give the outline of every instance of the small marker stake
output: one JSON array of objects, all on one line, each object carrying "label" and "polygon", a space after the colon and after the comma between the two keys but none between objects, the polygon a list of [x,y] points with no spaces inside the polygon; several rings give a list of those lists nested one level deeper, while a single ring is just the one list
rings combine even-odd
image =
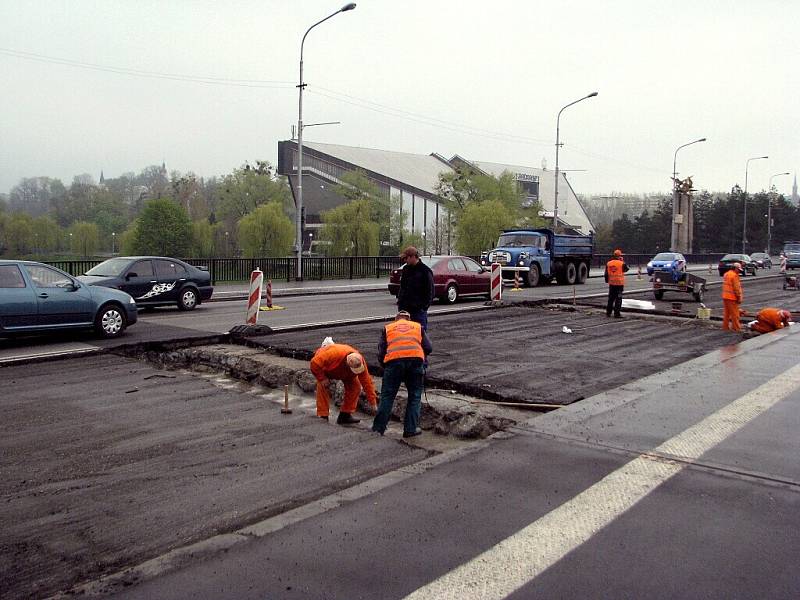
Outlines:
[{"label": "small marker stake", "polygon": [[292,410],[289,407],[289,386],[285,384],[284,390],[285,394],[284,395],[284,406],[281,410],[281,414],[291,414]]}]

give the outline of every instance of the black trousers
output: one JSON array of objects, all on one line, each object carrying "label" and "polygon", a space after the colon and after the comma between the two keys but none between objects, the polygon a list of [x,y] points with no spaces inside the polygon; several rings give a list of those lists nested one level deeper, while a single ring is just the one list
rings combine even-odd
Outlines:
[{"label": "black trousers", "polygon": [[615,316],[621,316],[622,294],[625,286],[609,285],[608,294],[608,300],[606,310],[606,315],[611,316],[613,310]]}]

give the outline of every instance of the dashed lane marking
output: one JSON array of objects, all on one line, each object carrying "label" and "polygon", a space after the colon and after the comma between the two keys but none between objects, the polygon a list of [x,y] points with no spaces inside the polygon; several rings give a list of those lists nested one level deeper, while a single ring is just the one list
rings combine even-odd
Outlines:
[{"label": "dashed lane marking", "polygon": [[[655,448],[652,452],[634,459],[562,505],[476,557],[407,596],[406,600],[454,599],[463,600],[479,599],[488,600],[505,598],[529,583],[568,553],[581,545],[702,455],[735,433],[800,387],[800,364],[768,381]],[[666,458],[653,457],[654,453]]]}]

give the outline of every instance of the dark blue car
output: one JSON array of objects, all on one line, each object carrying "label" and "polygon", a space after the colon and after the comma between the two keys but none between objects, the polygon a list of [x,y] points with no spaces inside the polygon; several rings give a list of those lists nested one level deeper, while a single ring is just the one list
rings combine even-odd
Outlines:
[{"label": "dark blue car", "polygon": [[192,310],[202,302],[210,299],[213,292],[210,274],[205,268],[199,268],[173,258],[146,256],[116,257],[105,261],[86,272],[79,280],[89,285],[115,288],[126,292],[132,296],[139,307],[166,305],[176,305],[182,310]]},{"label": "dark blue car", "polygon": [[91,328],[104,337],[113,338],[122,334],[126,327],[135,323],[138,315],[134,299],[128,294],[118,290],[90,287],[62,271],[51,266],[31,261],[0,260],[0,336],[7,337],[11,335],[44,331]]}]

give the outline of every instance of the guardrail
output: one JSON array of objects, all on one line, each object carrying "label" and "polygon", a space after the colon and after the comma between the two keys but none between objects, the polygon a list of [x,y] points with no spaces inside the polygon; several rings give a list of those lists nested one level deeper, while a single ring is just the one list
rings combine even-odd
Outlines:
[{"label": "guardrail", "polygon": [[[307,280],[322,280],[376,278],[388,277],[391,271],[402,265],[402,260],[397,257],[303,257],[303,278]],[[187,258],[182,260],[190,264],[208,268],[214,285],[219,282],[248,281],[252,271],[258,268],[264,273],[264,279],[293,281],[295,277],[296,267],[296,259],[292,257],[264,257],[262,258]],[[104,261],[88,260],[51,261],[47,263],[76,276],[80,275]],[[684,254],[689,264],[716,264],[724,253],[716,254]],[[625,254],[625,262],[633,267],[642,266],[652,259],[653,254]],[[602,268],[612,258],[612,254],[595,254],[592,259],[591,267]]]}]

